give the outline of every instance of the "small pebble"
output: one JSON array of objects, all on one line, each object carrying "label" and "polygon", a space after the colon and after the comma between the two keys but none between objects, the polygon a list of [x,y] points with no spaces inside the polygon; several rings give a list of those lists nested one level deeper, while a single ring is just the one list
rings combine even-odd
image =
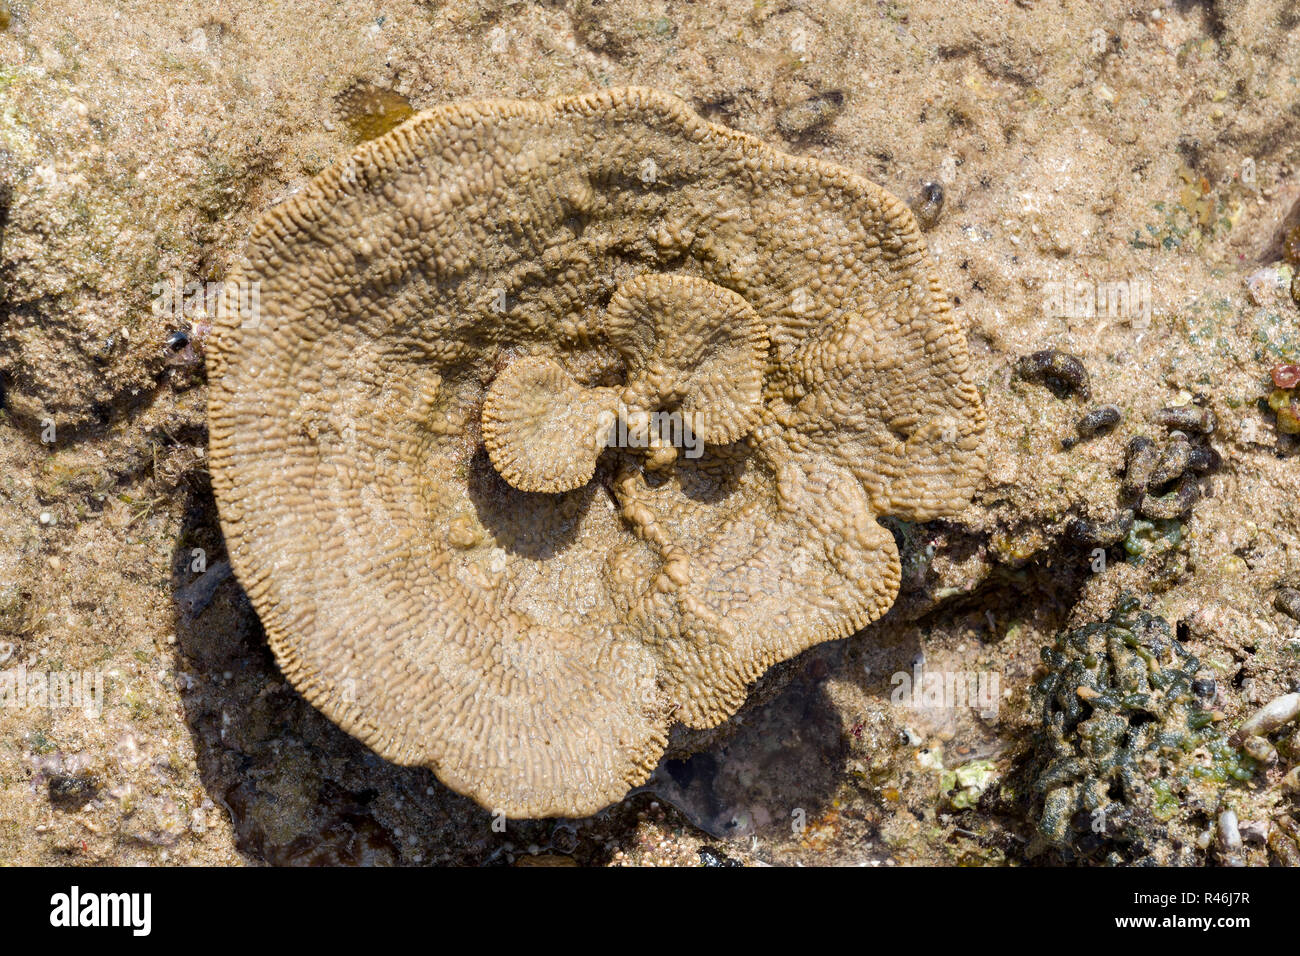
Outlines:
[{"label": "small pebble", "polygon": [[1148,488],[1161,488],[1183,475],[1190,469],[1192,446],[1184,439],[1175,439],[1168,443],[1150,477],[1148,484]]},{"label": "small pebble", "polygon": [[1281,696],[1268,703],[1243,723],[1240,729],[1242,734],[1252,736],[1262,736],[1279,728],[1300,715],[1300,693],[1289,693]]},{"label": "small pebble", "polygon": [[1170,495],[1160,496],[1145,493],[1138,507],[1142,514],[1148,518],[1169,520],[1186,516],[1191,510],[1200,497],[1199,489],[1194,478],[1189,475],[1180,479],[1174,491]]},{"label": "small pebble", "polygon": [[1286,586],[1279,586],[1274,597],[1274,607],[1279,611],[1300,622],[1300,591]]},{"label": "small pebble", "polygon": [[1203,473],[1217,470],[1222,465],[1222,459],[1216,450],[1206,445],[1199,445],[1192,448],[1189,458],[1189,468],[1199,473]]},{"label": "small pebble", "polygon": [[936,181],[928,181],[923,183],[919,194],[910,201],[909,205],[922,230],[928,231],[936,226],[942,214],[945,197],[945,193],[942,184]]},{"label": "small pebble", "polygon": [[1236,814],[1231,810],[1225,810],[1219,817],[1217,823],[1218,842],[1221,849],[1221,861],[1225,866],[1238,867],[1244,866],[1244,862],[1241,858],[1242,840],[1239,830]]},{"label": "small pebble", "polygon": [[1241,749],[1254,759],[1265,764],[1272,764],[1277,758],[1277,753],[1274,747],[1264,737],[1254,736],[1248,736],[1242,739]]},{"label": "small pebble", "polygon": [[1086,401],[1091,397],[1089,378],[1086,368],[1078,357],[1055,349],[1039,350],[1019,359],[1016,366],[1017,374],[1024,380],[1045,386],[1060,398],[1077,395]]},{"label": "small pebble", "polygon": [[1157,422],[1167,428],[1204,434],[1209,434],[1213,432],[1217,424],[1213,411],[1193,405],[1177,407],[1166,407],[1157,412]]},{"label": "small pebble", "polygon": [[177,328],[169,334],[165,342],[166,362],[167,366],[190,366],[198,364],[200,357],[196,350],[203,338],[203,329],[196,329],[193,334]]},{"label": "small pebble", "polygon": [[1300,793],[1300,764],[1291,768],[1280,782],[1282,789],[1295,793]]},{"label": "small pebble", "polygon": [[1268,846],[1278,857],[1284,866],[1295,867],[1300,867],[1300,828],[1287,816],[1279,816],[1274,820],[1267,839]]},{"label": "small pebble", "polygon": [[1076,428],[1079,438],[1067,438],[1062,441],[1063,447],[1067,449],[1072,447],[1080,441],[1108,432],[1121,420],[1122,414],[1118,406],[1110,404],[1095,407],[1077,421]]},{"label": "small pebble", "polygon": [[1126,449],[1126,460],[1123,489],[1130,494],[1141,494],[1150,486],[1151,477],[1160,458],[1154,442],[1148,437],[1139,435],[1130,440]]},{"label": "small pebble", "polygon": [[1072,519],[1068,527],[1068,533],[1073,540],[1086,547],[1108,547],[1116,544],[1127,536],[1134,523],[1134,512],[1130,509],[1123,509],[1106,522],[1090,522],[1077,517]]},{"label": "small pebble", "polygon": [[1250,821],[1241,821],[1238,826],[1243,840],[1254,843],[1263,844],[1267,839],[1270,823],[1266,820],[1252,820]]},{"label": "small pebble", "polygon": [[1228,849],[1240,849],[1242,845],[1241,835],[1239,831],[1237,817],[1234,811],[1226,810],[1218,817],[1218,833],[1220,845]]}]

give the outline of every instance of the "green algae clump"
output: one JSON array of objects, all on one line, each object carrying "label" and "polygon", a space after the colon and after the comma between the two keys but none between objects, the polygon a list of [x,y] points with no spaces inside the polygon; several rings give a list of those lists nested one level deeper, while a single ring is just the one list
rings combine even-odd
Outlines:
[{"label": "green algae clump", "polygon": [[1111,864],[1194,864],[1198,834],[1215,810],[1224,787],[1252,777],[1255,763],[1229,744],[1210,705],[1215,693],[1213,681],[1195,677],[1201,663],[1175,639],[1168,622],[1143,610],[1134,596],[1123,596],[1106,620],[1061,633],[1041,654],[1048,673],[1036,686],[1033,700],[1041,711],[1026,765],[1030,815],[1042,840],[1068,861],[1095,860]]}]

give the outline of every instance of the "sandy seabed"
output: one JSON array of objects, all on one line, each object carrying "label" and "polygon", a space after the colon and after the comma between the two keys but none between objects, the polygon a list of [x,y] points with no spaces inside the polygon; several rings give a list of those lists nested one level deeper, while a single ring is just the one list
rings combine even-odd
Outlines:
[{"label": "sandy seabed", "polygon": [[[1300,680],[1298,623],[1274,607],[1277,584],[1300,583],[1297,446],[1268,404],[1273,366],[1300,358],[1285,235],[1300,219],[1300,18],[1289,0],[1182,2],[594,2],[148,2],[0,0],[0,674],[12,675],[0,714],[0,863],[779,863],[1072,863],[1096,848],[1045,845],[1018,779],[1038,716],[1031,699],[1041,651],[1060,630],[1105,618],[1124,591],[1167,620],[1215,683],[1212,708],[1227,733]],[[358,88],[417,110],[461,98],[554,96],[627,84],[675,92],[701,114],[790,152],[837,162],[917,205],[934,262],[964,324],[989,419],[991,466],[973,504],[955,520],[898,530],[906,564],[903,592],[890,615],[849,639],[821,646],[777,668],[723,733],[681,740],[649,789],[588,820],[506,823],[440,785],[429,771],[388,765],[315,712],[281,679],[247,599],[229,574],[206,470],[205,375],[167,345],[184,320],[155,307],[157,284],[220,282],[260,213],[341,158],[362,134],[343,107]],[[1277,755],[1234,781],[1199,788],[1144,848],[1163,863],[1295,863],[1296,771],[1300,747],[1294,723],[1271,736]],[[1212,410],[1219,467],[1196,479],[1200,497],[1186,520],[1141,528],[1101,561],[1069,533],[1071,518],[1102,522],[1116,511],[1126,443],[1137,434],[1165,440],[1158,412],[1172,405]],[[1077,355],[1090,375],[1090,397],[1061,396],[1016,374],[1018,359],[1045,348]],[[968,706],[935,708],[909,689],[927,673],[975,676]],[[1064,449],[1083,413],[1113,403],[1123,416],[1113,431]],[[1244,845],[1224,848],[1215,823],[1227,808],[1243,822]]]}]

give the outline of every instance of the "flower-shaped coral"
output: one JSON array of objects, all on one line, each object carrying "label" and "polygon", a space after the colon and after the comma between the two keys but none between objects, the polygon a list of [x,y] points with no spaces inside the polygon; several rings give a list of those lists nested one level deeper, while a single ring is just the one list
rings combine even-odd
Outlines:
[{"label": "flower-shaped coral", "polygon": [[705,122],[672,97],[633,88],[553,101],[461,103],[424,113],[360,148],[262,220],[234,282],[261,283],[259,322],[228,315],[213,334],[210,407],[211,469],[232,564],[260,615],[284,673],[317,707],[390,760],[431,767],[446,784],[512,816],[592,813],[643,781],[663,752],[671,723],[711,727],[735,712],[755,676],[813,644],[848,635],[888,610],[899,586],[899,555],[879,516],[924,520],[962,509],[982,471],[983,412],[968,369],[965,341],[932,271],[912,215],[894,197],[838,166],[780,154],[751,138]]},{"label": "flower-shaped coral", "polygon": [[481,418],[486,449],[499,474],[522,491],[563,492],[582,486],[592,477],[600,451],[608,445],[647,449],[646,466],[659,471],[671,465],[684,444],[695,458],[703,451],[699,443],[731,443],[749,433],[759,420],[768,341],[762,322],[741,296],[697,277],[644,274],[619,285],[605,313],[602,330],[626,364],[626,387],[582,387],[552,358],[533,356],[518,359],[497,377],[488,391]]}]

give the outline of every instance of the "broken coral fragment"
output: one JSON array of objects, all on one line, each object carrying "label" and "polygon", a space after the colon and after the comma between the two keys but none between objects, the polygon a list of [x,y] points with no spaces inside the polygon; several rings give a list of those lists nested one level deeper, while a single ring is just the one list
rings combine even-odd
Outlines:
[{"label": "broken coral fragment", "polygon": [[[444,783],[509,816],[586,815],[642,784],[662,754],[673,722],[709,728],[734,714],[756,676],[814,644],[846,636],[885,613],[897,594],[900,571],[895,541],[878,517],[926,520],[963,509],[983,471],[983,411],[969,372],[965,340],[930,264],[912,214],[895,197],[839,166],[780,153],[743,134],[704,122],[674,97],[637,88],[538,102],[496,100],[454,104],[423,113],[364,145],[263,218],[234,281],[261,284],[259,321],[221,320],[211,348],[211,469],[232,565],[260,616],[284,674],[316,707],[389,760],[432,768]],[[704,439],[700,455],[677,454],[686,438]],[[666,431],[657,415],[678,416],[684,429]]]}]

